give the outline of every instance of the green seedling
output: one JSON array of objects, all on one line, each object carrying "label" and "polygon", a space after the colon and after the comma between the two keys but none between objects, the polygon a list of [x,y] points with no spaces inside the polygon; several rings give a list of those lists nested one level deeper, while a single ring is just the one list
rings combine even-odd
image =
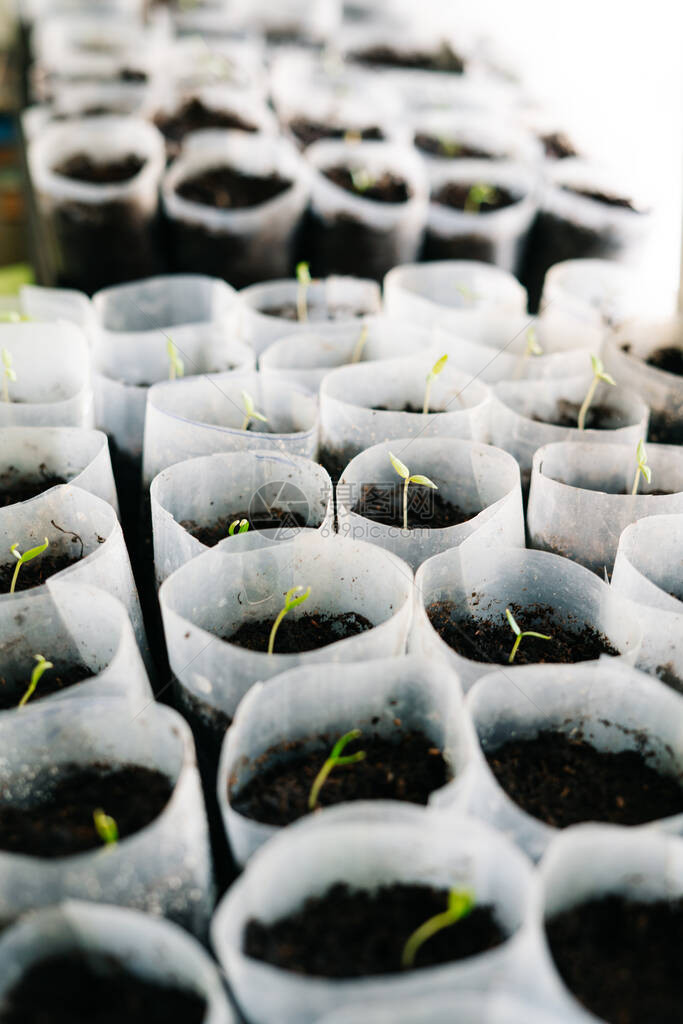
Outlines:
[{"label": "green seedling", "polygon": [[455,284],[455,289],[462,297],[467,304],[474,305],[475,302],[479,297],[477,293],[464,283],[460,282]]},{"label": "green seedling", "polygon": [[18,543],[16,542],[10,546],[10,551],[17,560],[10,587],[10,594],[15,592],[16,585],[21,567],[36,557],[41,556],[50,544],[46,536],[44,543],[28,550],[22,554],[18,551]]},{"label": "green seedling", "polygon": [[298,284],[297,295],[297,317],[299,321],[308,321],[308,312],[307,297],[308,289],[312,281],[308,262],[299,262],[296,267],[296,276]]},{"label": "green seedling", "polygon": [[362,194],[372,187],[376,183],[376,178],[364,166],[350,171],[353,186],[356,191]]},{"label": "green seedling", "polygon": [[33,695],[42,676],[46,670],[54,668],[53,663],[49,662],[40,654],[36,654],[34,657],[37,663],[32,672],[29,684],[17,707],[23,707]]},{"label": "green seedling", "polygon": [[423,415],[427,414],[429,410],[429,404],[432,385],[437,376],[442,372],[448,360],[448,355],[446,353],[438,359],[429,372],[426,378],[425,392],[423,406]]},{"label": "green seedling", "polygon": [[587,414],[596,392],[599,383],[602,382],[612,386],[616,386],[616,381],[605,371],[603,363],[599,356],[591,354],[590,358],[593,373],[593,377],[585,398],[579,412],[577,424],[579,430],[585,429],[585,423]]},{"label": "green seedling", "polygon": [[28,322],[32,320],[32,318],[26,314],[23,314],[16,311],[4,311],[0,313],[0,323],[7,323],[14,324],[24,322]]},{"label": "green seedling", "polygon": [[551,636],[542,634],[534,631],[522,631],[516,621],[509,607],[506,607],[505,611],[508,622],[512,630],[515,635],[515,639],[513,647],[508,658],[508,663],[511,664],[513,663],[521,642],[524,637],[533,637],[545,640],[552,640]]},{"label": "green seedling", "polygon": [[250,393],[245,390],[241,391],[245,414],[243,422],[240,430],[247,431],[251,419],[266,423],[268,422],[267,417],[255,409],[254,400]]},{"label": "green seedling", "polygon": [[475,905],[475,898],[473,893],[469,891],[452,889],[449,894],[448,907],[445,911],[430,918],[417,928],[409,937],[403,949],[401,961],[403,969],[410,969],[414,967],[417,954],[420,948],[430,939],[441,931],[457,923],[470,914]]},{"label": "green seedling", "polygon": [[434,489],[438,489],[437,485],[432,482],[428,477],[421,475],[411,475],[408,467],[389,451],[389,457],[393,467],[397,474],[404,480],[403,495],[403,529],[408,531],[408,490],[410,483],[421,485]]},{"label": "green seedling", "polygon": [[3,371],[2,386],[2,392],[3,402],[10,403],[9,386],[9,382],[15,382],[17,378],[15,370],[13,368],[13,362],[11,354],[8,349],[3,347],[1,351],[2,367]]},{"label": "green seedling", "polygon": [[354,347],[350,362],[353,364],[360,361],[368,336],[368,326],[364,324]]},{"label": "green seedling", "polygon": [[249,522],[245,519],[240,520],[236,520],[231,523],[228,530],[228,535],[231,537],[237,533],[238,535],[245,533],[249,530]]},{"label": "green seedling", "polygon": [[93,820],[96,831],[103,844],[110,845],[117,843],[119,838],[119,833],[117,823],[114,818],[108,815],[99,807],[93,813]]},{"label": "green seedling", "polygon": [[497,196],[497,189],[490,185],[483,183],[475,183],[470,188],[466,197],[464,205],[464,212],[469,213],[479,213],[483,203],[491,204],[495,203]]},{"label": "green seedling", "polygon": [[441,149],[443,157],[453,158],[457,157],[462,151],[462,145],[452,139],[449,139],[443,136],[439,136],[437,140]]},{"label": "green seedling", "polygon": [[175,380],[184,376],[184,363],[179,355],[177,345],[168,337],[166,345],[169,362],[169,380]]},{"label": "green seedling", "polygon": [[286,592],[284,605],[278,614],[271,629],[268,645],[268,654],[273,655],[276,635],[279,628],[288,611],[304,603],[309,597],[311,593],[310,585],[304,592],[304,587],[296,585]]},{"label": "green seedling", "polygon": [[353,729],[344,735],[335,743],[329,756],[324,763],[315,779],[310,792],[308,802],[309,811],[314,811],[317,805],[320,792],[326,780],[334,768],[358,763],[366,757],[366,751],[359,751],[353,754],[341,756],[348,743],[360,737],[361,729]]},{"label": "green seedling", "polygon": [[642,439],[638,442],[636,454],[637,458],[637,464],[631,494],[636,495],[638,490],[641,475],[650,485],[652,477],[651,469],[647,463],[647,456],[643,440]]},{"label": "green seedling", "polygon": [[526,363],[530,358],[542,355],[543,350],[537,339],[535,327],[531,326],[526,330],[526,340],[525,347],[516,370],[515,376],[518,380],[523,374]]}]

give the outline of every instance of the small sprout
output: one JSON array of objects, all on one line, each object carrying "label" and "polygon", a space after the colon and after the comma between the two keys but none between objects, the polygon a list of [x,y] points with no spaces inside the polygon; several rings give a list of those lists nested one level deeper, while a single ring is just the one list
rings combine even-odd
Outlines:
[{"label": "small sprout", "polygon": [[448,355],[446,353],[438,359],[429,372],[426,378],[426,382],[423,406],[423,415],[427,415],[429,408],[429,401],[433,382],[436,378],[443,370],[448,360]]},{"label": "small sprout", "polygon": [[425,942],[444,929],[452,926],[467,916],[475,908],[475,895],[469,891],[452,889],[449,894],[447,910],[430,918],[417,928],[409,937],[403,949],[401,961],[403,969],[410,969],[414,967],[416,955]]},{"label": "small sprout", "polygon": [[304,587],[296,585],[288,590],[285,596],[285,602],[283,607],[276,618],[271,629],[268,645],[268,655],[274,654],[274,645],[277,632],[287,612],[300,605],[307,600],[311,592],[310,586],[304,591]]},{"label": "small sprout", "polygon": [[343,138],[344,142],[351,143],[357,143],[362,141],[362,133],[357,129],[355,130],[347,130],[344,134]]},{"label": "small sprout", "polygon": [[10,403],[9,388],[9,382],[15,382],[17,378],[15,370],[13,368],[13,362],[11,354],[7,348],[3,347],[1,351],[1,355],[3,371],[2,390],[3,402]]},{"label": "small sprout", "polygon": [[350,765],[362,761],[366,756],[366,751],[359,751],[353,754],[342,756],[342,752],[349,743],[361,736],[361,730],[353,729],[344,735],[335,743],[329,756],[324,763],[315,779],[310,792],[308,802],[309,811],[314,811],[317,805],[320,792],[331,771],[336,767]]},{"label": "small sprout", "polygon": [[353,364],[360,361],[368,335],[368,328],[367,324],[364,324],[354,347],[350,362]]},{"label": "small sprout", "polygon": [[636,456],[637,456],[637,464],[631,494],[637,495],[641,474],[646,481],[650,485],[652,477],[651,469],[647,462],[647,456],[643,440],[638,441]]},{"label": "small sprout", "polygon": [[32,672],[30,682],[23,696],[19,702],[18,707],[22,707],[26,704],[33,694],[42,676],[46,670],[54,668],[53,663],[49,662],[40,654],[36,654],[34,657],[37,663]]},{"label": "small sprout", "polygon": [[521,642],[524,637],[534,637],[545,640],[552,640],[551,636],[542,634],[534,631],[522,631],[516,621],[509,607],[506,607],[505,611],[508,622],[516,638],[508,659],[509,664],[513,663]]},{"label": "small sprout", "polygon": [[296,269],[296,276],[298,284],[297,295],[297,317],[299,321],[308,321],[307,292],[312,280],[308,263],[302,261],[297,264]]},{"label": "small sprout", "polygon": [[599,382],[603,382],[611,386],[616,386],[616,381],[605,371],[603,363],[599,356],[591,354],[590,358],[593,373],[593,377],[587,393],[579,412],[577,425],[579,430],[585,429],[585,420],[592,401],[595,395]]},{"label": "small sprout", "polygon": [[44,543],[28,550],[22,554],[18,551],[18,543],[16,542],[10,546],[10,551],[17,560],[17,562],[12,579],[9,594],[14,593],[20,570],[23,565],[38,556],[42,555],[49,545],[48,539],[46,536]]},{"label": "small sprout", "polygon": [[93,820],[96,831],[103,844],[110,845],[117,843],[119,838],[119,833],[117,824],[114,818],[108,815],[99,807],[93,813]]},{"label": "small sprout", "polygon": [[498,193],[496,187],[482,183],[474,183],[469,190],[464,205],[464,212],[469,213],[479,213],[482,203],[492,204],[496,202]]},{"label": "small sprout", "polygon": [[428,477],[421,475],[410,475],[409,469],[397,458],[389,451],[389,457],[393,467],[397,474],[404,480],[403,497],[403,529],[408,531],[408,492],[409,484],[412,483],[428,487],[434,489],[438,489],[437,485],[432,482]]},{"label": "small sprout", "polygon": [[170,337],[168,338],[166,346],[169,362],[169,380],[175,380],[184,376],[184,362],[179,356],[177,347]]},{"label": "small sprout", "polygon": [[241,391],[245,414],[243,422],[241,426],[241,430],[246,431],[252,419],[267,423],[267,417],[262,414],[255,409],[254,400],[250,393],[245,390]]},{"label": "small sprout", "polygon": [[524,351],[521,356],[515,374],[515,378],[518,379],[522,376],[527,361],[532,357],[543,355],[543,349],[537,340],[536,329],[531,325],[526,332],[526,342]]},{"label": "small sprout", "polygon": [[462,145],[458,142],[452,139],[449,139],[443,136],[439,136],[437,140],[441,148],[443,156],[450,158],[455,158],[462,152]]},{"label": "small sprout", "polygon": [[228,534],[231,538],[235,533],[240,534],[246,533],[249,529],[249,522],[245,519],[240,520],[236,520],[231,523],[228,530]]},{"label": "small sprout", "polygon": [[360,193],[364,193],[375,184],[376,178],[364,167],[350,171],[353,186],[356,191]]}]

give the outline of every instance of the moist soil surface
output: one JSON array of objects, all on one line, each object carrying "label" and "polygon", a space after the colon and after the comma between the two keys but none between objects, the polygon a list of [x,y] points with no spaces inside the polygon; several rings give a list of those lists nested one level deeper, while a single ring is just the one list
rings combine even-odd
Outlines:
[{"label": "moist soil surface", "polygon": [[647,763],[646,755],[637,750],[625,750],[615,753],[598,750],[580,735],[568,735],[556,730],[542,730],[535,738],[512,740],[485,754],[490,768],[506,793],[527,813],[553,827],[562,828],[585,821],[594,821],[633,826],[683,812],[683,789],[676,779],[661,774]]},{"label": "moist soil surface", "polygon": [[321,139],[341,139],[350,136],[365,141],[372,140],[381,142],[384,138],[384,134],[378,126],[371,126],[361,129],[351,129],[331,125],[301,117],[290,119],[289,128],[299,142],[305,147]]},{"label": "moist soil surface", "polygon": [[179,184],[176,191],[185,200],[219,209],[241,209],[254,207],[269,201],[291,187],[292,181],[275,174],[260,176],[243,173],[233,168],[222,166],[208,169],[187,179]]},{"label": "moist soil surface", "polygon": [[49,473],[44,463],[38,466],[40,477],[30,477],[19,475],[15,467],[9,466],[7,470],[0,474],[0,507],[7,507],[13,504],[28,500],[50,488],[68,482],[65,478]]},{"label": "moist soil surface", "polygon": [[[342,319],[346,320],[354,318],[359,318],[374,312],[369,309],[360,309],[347,306],[309,305],[307,302],[307,321],[334,321]],[[262,314],[292,321],[299,321],[298,306],[293,302],[263,308],[258,311]]]},{"label": "moist soil surface", "polygon": [[[318,649],[340,640],[357,635],[373,628],[374,624],[363,615],[351,611],[331,615],[323,613],[312,613],[303,615],[297,619],[291,618],[291,613],[284,618],[277,631],[274,648],[274,654],[291,654]],[[269,619],[243,623],[236,632],[221,636],[227,641],[238,646],[257,652],[267,652],[270,633],[275,619]]]},{"label": "moist soil surface", "polygon": [[190,520],[181,521],[180,525],[194,537],[207,546],[211,547],[228,536],[228,530],[233,522],[245,519],[249,522],[250,531],[257,530],[302,528],[306,526],[306,519],[298,513],[287,509],[271,508],[269,517],[251,517],[248,511],[236,513],[205,526]]},{"label": "moist soil surface", "polygon": [[449,139],[445,139],[421,132],[417,132],[414,136],[414,144],[417,149],[429,155],[449,159],[502,159],[501,154],[495,153]]},{"label": "moist soil surface", "polygon": [[[248,956],[300,974],[333,978],[351,978],[402,971],[401,957],[404,946],[413,931],[431,917],[447,910],[448,890],[417,884],[396,883],[379,887],[376,891],[355,890],[342,883],[336,883],[321,896],[308,898],[297,912],[267,925],[253,918],[246,923],[243,944],[244,951]],[[443,929],[423,944],[416,956],[415,967],[423,967],[465,959],[499,945],[508,937],[497,922],[492,906],[480,905],[452,926]]]},{"label": "moist soil surface", "polygon": [[[431,195],[431,202],[464,211],[467,198],[474,183],[448,182]],[[504,188],[496,187],[490,201],[485,200],[480,204],[477,214],[489,212],[505,208],[519,201],[519,196]]]},{"label": "moist soil surface", "polygon": [[257,132],[257,126],[245,120],[234,111],[223,110],[207,107],[198,97],[192,97],[173,113],[167,116],[159,115],[155,120],[155,124],[167,139],[174,142],[180,142],[188,133],[199,130],[217,128],[237,130],[253,133]]},{"label": "moist soil surface", "polygon": [[[408,403],[398,408],[393,406],[383,405],[377,405],[371,407],[373,411],[379,411],[402,412],[424,415],[422,406],[418,406]],[[428,415],[438,414],[448,410],[443,410],[429,407]]]},{"label": "moist soil surface", "polygon": [[[68,688],[92,677],[92,672],[83,665],[60,666],[57,662],[55,668],[46,670],[41,677],[35,690],[29,699],[29,703],[33,704],[41,699]],[[29,684],[32,670],[35,663],[27,665],[26,678],[19,683],[14,676],[11,682],[0,672],[0,710],[16,707],[24,695]]]},{"label": "moist soil surface", "polygon": [[576,195],[604,205],[626,209],[636,212],[639,212],[631,199],[615,194],[604,192],[599,190],[583,189],[565,185],[561,185],[562,189]]},{"label": "moist soil surface", "polygon": [[96,160],[86,153],[80,153],[72,156],[52,168],[55,173],[73,180],[96,184],[111,184],[127,182],[139,173],[146,161],[135,154],[130,154],[114,160],[106,161]]},{"label": "moist soil surface", "polygon": [[[533,630],[552,637],[551,641],[524,636],[516,653],[514,665],[545,663],[571,664],[596,659],[603,653],[615,656],[619,653],[606,638],[589,625],[577,622],[575,628],[562,628],[554,620],[554,610],[546,606],[521,607],[511,603],[510,609],[521,630]],[[506,665],[516,637],[503,614],[495,620],[463,615],[461,605],[448,601],[437,601],[427,606],[427,614],[432,625],[447,644],[460,655],[476,662]]]},{"label": "moist soil surface", "polygon": [[666,346],[653,351],[646,361],[647,364],[656,368],[679,376],[683,376],[683,348],[676,346]]},{"label": "moist soil surface", "polygon": [[[421,485],[411,484],[408,489],[408,529],[432,528],[441,529],[467,522],[480,510],[467,512],[440,496],[439,492]],[[360,499],[352,509],[354,513],[386,526],[403,529],[403,484],[364,484],[361,488]]]},{"label": "moist soil surface", "polygon": [[[75,563],[80,561],[80,557],[75,557],[68,553],[57,555],[49,555],[49,548],[45,553],[22,565],[17,580],[15,588],[16,593],[38,586],[45,582],[48,578]],[[16,561],[0,565],[0,594],[9,593],[16,565]]]},{"label": "moist soil surface", "polygon": [[28,969],[6,998],[6,1006],[0,1009],[0,1021],[4,1024],[75,1024],[86,1021],[90,1024],[120,1024],[123,1020],[130,1024],[202,1024],[206,1015],[206,1001],[201,995],[174,985],[168,985],[133,974],[114,956],[92,951],[75,950],[59,953],[41,960]]},{"label": "moist soil surface", "polygon": [[626,900],[620,895],[607,895],[561,912],[546,922],[546,933],[554,961],[565,983],[580,1002],[599,1018],[617,1024],[680,1024],[683,1001],[683,976],[680,965],[680,951],[683,946],[683,900],[644,902]]},{"label": "moist soil surface", "polygon": [[552,132],[540,136],[540,141],[543,145],[545,157],[552,160],[558,160],[578,156],[579,154],[569,136],[563,132]]},{"label": "moist soil surface", "polygon": [[459,74],[464,72],[465,64],[462,58],[452,50],[448,44],[444,43],[438,50],[432,53],[416,51],[398,51],[386,45],[377,45],[351,54],[352,59],[359,63],[379,66],[453,73]]},{"label": "moist soil surface", "polygon": [[[564,399],[559,399],[555,412],[551,417],[543,417],[536,415],[530,417],[533,421],[566,428],[577,428],[579,412],[582,404]],[[585,429],[599,430],[604,429],[614,429],[624,425],[623,417],[610,407],[602,404],[589,406],[585,421]]]},{"label": "moist soil surface", "polygon": [[[426,805],[430,793],[446,784],[452,776],[439,749],[421,733],[397,731],[396,737],[387,739],[376,734],[368,736],[364,735],[348,743],[344,749],[344,756],[360,751],[365,751],[365,759],[351,765],[334,767],[320,790],[317,806],[324,807],[355,800],[372,799],[397,800]],[[264,770],[251,779],[230,798],[233,809],[248,818],[271,825],[284,826],[309,813],[308,800],[311,789],[338,736],[319,735],[314,737],[281,744],[268,750],[259,759]]]},{"label": "moist soil surface", "polygon": [[168,802],[173,788],[168,777],[157,771],[135,765],[111,765],[95,763],[90,765],[65,764],[60,767],[56,775],[47,769],[32,782],[32,799],[20,805],[12,800],[12,793],[16,788],[15,782],[0,782],[0,850],[48,859],[75,854],[102,847],[102,842],[94,826],[93,813],[99,807],[115,819],[121,839],[134,834],[157,818]]},{"label": "moist soil surface", "polygon": [[367,187],[358,187],[354,182],[354,177],[358,178],[358,174],[353,174],[347,166],[336,166],[323,170],[324,176],[339,187],[361,198],[378,202],[396,204],[406,202],[410,197],[411,192],[405,180],[400,177],[389,172],[385,172],[378,177],[371,180]]}]

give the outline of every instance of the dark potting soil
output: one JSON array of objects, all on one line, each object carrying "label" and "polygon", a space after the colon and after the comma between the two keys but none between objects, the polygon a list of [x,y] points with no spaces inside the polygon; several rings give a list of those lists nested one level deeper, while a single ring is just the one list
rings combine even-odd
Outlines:
[{"label": "dark potting soil", "polygon": [[[419,485],[411,484],[408,489],[408,529],[432,528],[441,529],[463,523],[472,518],[479,510],[466,512],[458,506],[441,497],[438,491]],[[353,512],[380,524],[403,529],[403,502],[404,484],[363,484],[358,502],[352,508]]]},{"label": "dark potting soil", "polygon": [[242,209],[254,207],[269,201],[291,187],[292,181],[277,174],[263,175],[255,175],[244,173],[228,166],[221,166],[207,169],[185,180],[178,185],[176,191],[185,200],[219,209]]},{"label": "dark potting soil", "polygon": [[[372,406],[373,411],[386,411],[411,413],[423,415],[423,407],[408,403],[398,408],[387,405],[380,405]],[[446,411],[439,409],[430,407],[427,415],[437,414]]]},{"label": "dark potting soil", "polygon": [[[247,956],[299,974],[333,978],[348,978],[400,972],[403,947],[413,931],[430,918],[447,910],[449,890],[418,884],[396,883],[379,887],[375,892],[350,889],[345,883],[336,883],[321,896],[309,897],[298,911],[267,925],[253,918],[246,923],[242,948]],[[480,905],[451,927],[443,929],[424,943],[417,953],[415,966],[419,968],[465,959],[500,945],[507,937],[490,905]]]},{"label": "dark potting soil", "polygon": [[[335,321],[341,319],[345,320],[364,316],[374,311],[370,309],[362,309],[339,305],[335,306],[310,304],[307,303],[307,320],[313,322]],[[297,322],[299,317],[296,303],[290,302],[258,309],[261,314]]]},{"label": "dark potting soil", "polygon": [[72,156],[58,164],[53,169],[54,173],[78,181],[96,184],[111,184],[127,182],[138,174],[145,164],[146,160],[132,153],[109,161],[96,160],[86,153],[80,153]]},{"label": "dark potting soil", "polygon": [[629,198],[600,190],[583,189],[566,185],[561,185],[562,189],[578,196],[589,199],[599,204],[626,209],[636,213],[641,212]]},{"label": "dark potting soil", "polygon": [[[474,183],[448,182],[431,195],[431,202],[463,211],[469,194]],[[520,197],[507,189],[496,187],[490,201],[486,200],[481,203],[477,215],[480,214],[505,208],[519,201]]]},{"label": "dark potting soil", "polygon": [[[48,548],[45,553],[22,565],[17,580],[15,588],[16,593],[38,586],[45,582],[48,578],[80,560],[80,553],[77,557],[69,553],[51,555]],[[9,593],[10,588],[16,565],[16,559],[12,563],[0,564],[0,594]]]},{"label": "dark potting soil", "polygon": [[680,968],[680,951],[683,945],[683,900],[641,901],[611,894],[575,906],[556,915],[546,922],[546,935],[555,964],[566,985],[581,1003],[602,1020],[617,1024],[680,1024],[683,1001],[683,975]]},{"label": "dark potting soil", "polygon": [[157,818],[169,801],[173,787],[168,777],[157,771],[135,765],[96,764],[87,765],[67,764],[61,766],[55,775],[52,769],[44,770],[32,783],[32,800],[21,805],[12,801],[13,783],[0,782],[0,850],[49,859],[75,854],[101,847],[102,843],[94,826],[93,813],[99,807],[115,819],[121,839],[136,833]]},{"label": "dark potting soil", "polygon": [[[428,228],[424,236],[421,255],[422,260],[464,259],[492,263],[496,262],[496,245],[492,238],[483,232],[479,233],[474,229],[466,234],[444,234]],[[470,186],[457,183],[447,183],[431,197],[431,201],[435,204],[463,210]],[[496,189],[496,195],[492,203],[482,202],[478,216],[510,206],[521,198],[505,189]]]},{"label": "dark potting soil", "polygon": [[[557,403],[556,412],[550,417],[542,417],[536,414],[530,417],[533,421],[561,427],[577,428],[579,411],[582,403],[570,401],[566,399],[560,399]],[[602,404],[592,404],[587,411],[585,422],[585,429],[599,430],[604,429],[614,429],[624,425],[623,419],[616,410]]]},{"label": "dark potting soil", "polygon": [[[83,665],[73,665],[61,666],[57,661],[54,668],[45,671],[29,701],[30,705],[46,697],[75,685],[87,679],[92,678],[92,672]],[[19,682],[15,677],[10,681],[0,671],[0,711],[16,707],[24,695],[30,682],[31,672],[35,663],[27,665],[26,678]]]},{"label": "dark potting soil", "polygon": [[540,731],[536,737],[511,740],[492,750],[484,750],[490,768],[505,792],[527,813],[553,827],[564,828],[581,822],[594,821],[630,826],[642,824],[683,812],[683,790],[678,779],[661,774],[647,762],[647,754],[637,750],[624,750],[616,753],[596,750],[579,732],[568,735],[557,730],[548,729]]},{"label": "dark potting soil", "polygon": [[425,153],[437,157],[449,159],[502,159],[502,154],[495,153],[449,139],[438,137],[422,132],[416,132],[413,141],[416,148]]},{"label": "dark potting soil", "polygon": [[[319,649],[337,641],[363,633],[375,625],[363,615],[351,611],[336,614],[316,613],[307,613],[296,619],[288,615],[281,623],[276,634],[275,654],[290,654]],[[221,638],[239,646],[257,652],[266,652],[271,629],[274,622],[274,618],[243,623],[235,633],[225,634]]]},{"label": "dark potting soil", "polygon": [[563,132],[553,132],[539,136],[539,139],[543,146],[545,157],[552,160],[558,160],[578,156],[579,154],[569,136]]},{"label": "dark potting soil", "polygon": [[646,361],[647,364],[656,368],[679,376],[683,376],[683,348],[676,346],[664,346],[652,352]]},{"label": "dark potting soil", "polygon": [[210,548],[227,537],[230,525],[237,520],[247,519],[250,531],[257,530],[302,528],[307,525],[306,520],[302,515],[289,509],[271,508],[269,516],[259,517],[250,516],[249,511],[239,512],[214,522],[208,525],[199,524],[191,520],[183,520],[179,524],[194,537]]},{"label": "dark potting soil", "polygon": [[167,140],[177,143],[183,140],[186,135],[193,131],[216,128],[239,130],[251,133],[258,132],[258,127],[240,116],[236,111],[223,110],[207,107],[199,97],[190,97],[176,111],[167,115],[160,114],[155,119],[155,123]]},{"label": "dark potting soil", "polygon": [[328,473],[333,484],[337,484],[345,468],[358,452],[350,447],[344,450],[321,447],[319,454],[318,462]]},{"label": "dark potting soil", "polygon": [[447,43],[443,43],[436,52],[406,51],[399,51],[389,46],[383,45],[378,45],[350,54],[351,59],[358,63],[379,66],[453,73],[459,74],[465,71],[465,62]]},{"label": "dark potting soil", "polygon": [[382,141],[385,136],[379,127],[371,125],[360,130],[340,127],[308,119],[304,117],[297,117],[289,121],[288,127],[300,143],[305,147],[320,139],[342,139],[348,135],[365,141],[370,140]]},{"label": "dark potting soil", "polygon": [[23,475],[14,466],[10,466],[0,474],[0,507],[7,507],[13,504],[28,500],[54,486],[66,483],[66,478],[50,473],[44,462],[38,468],[39,476]]},{"label": "dark potting soil", "polygon": [[411,190],[403,178],[390,172],[385,172],[377,178],[371,179],[366,186],[364,181],[362,185],[357,184],[358,176],[345,166],[336,166],[323,170],[324,176],[337,186],[363,199],[392,204],[404,203],[410,198]]},{"label": "dark potting soil", "polygon": [[207,1004],[203,996],[174,984],[167,984],[134,974],[114,956],[90,950],[74,950],[47,957],[32,965],[5,997],[5,1004],[0,1009],[0,1024],[75,1024],[86,1021],[90,1024],[169,1024],[201,1024],[206,1015]]},{"label": "dark potting soil", "polygon": [[[543,663],[552,664],[558,663],[569,664],[596,659],[603,653],[615,656],[619,653],[605,637],[588,624],[578,622],[562,627],[553,621],[553,609],[545,606],[522,607],[513,603],[509,607],[522,631],[531,630],[551,636],[552,640],[524,637],[516,653],[514,665]],[[446,643],[460,655],[473,661],[506,665],[516,637],[505,617],[502,613],[495,621],[462,614],[462,606],[451,601],[435,601],[427,607],[427,614],[432,625]]]},{"label": "dark potting soil", "polygon": [[[426,805],[430,794],[447,783],[452,775],[439,749],[420,732],[402,732],[399,724],[395,737],[384,738],[375,733],[350,742],[344,749],[344,756],[363,750],[367,756],[355,764],[334,768],[319,791],[318,806],[325,807],[354,800],[375,799],[396,800]],[[306,739],[283,743],[266,751],[258,760],[260,772],[230,796],[233,809],[246,817],[263,823],[284,826],[309,813],[308,801],[312,785],[339,736],[319,735]]]},{"label": "dark potting soil", "polygon": [[651,411],[648,432],[648,439],[651,443],[664,444],[683,445],[683,417],[674,413]]}]

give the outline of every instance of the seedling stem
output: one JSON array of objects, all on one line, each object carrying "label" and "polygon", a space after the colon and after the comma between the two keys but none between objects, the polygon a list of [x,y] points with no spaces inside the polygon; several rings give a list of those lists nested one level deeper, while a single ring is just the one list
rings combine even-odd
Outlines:
[{"label": "seedling stem", "polygon": [[438,489],[437,485],[432,482],[428,477],[421,475],[411,475],[408,467],[389,451],[389,457],[393,467],[397,474],[404,480],[403,495],[403,529],[408,531],[408,490],[410,483],[416,484],[428,487],[432,489]]},{"label": "seedling stem", "polygon": [[361,737],[361,730],[356,728],[343,735],[334,745],[330,754],[324,763],[315,779],[309,795],[308,804],[309,811],[314,811],[317,805],[320,792],[331,771],[336,767],[350,765],[362,761],[366,756],[366,751],[359,751],[353,754],[342,756],[342,752],[349,742]]},{"label": "seedling stem", "polygon": [[429,372],[426,378],[426,382],[423,406],[423,415],[427,414],[429,410],[429,404],[432,385],[437,376],[442,372],[448,360],[448,355],[446,353],[438,359]]},{"label": "seedling stem", "polygon": [[577,425],[579,430],[585,429],[585,420],[599,383],[603,382],[611,386],[616,386],[616,381],[605,371],[603,363],[599,356],[591,354],[590,358],[593,372],[593,377],[587,393],[579,412]]},{"label": "seedling stem", "polygon": [[246,431],[252,419],[267,423],[267,417],[255,409],[254,400],[250,393],[245,390],[241,390],[245,414],[241,429],[242,431]]},{"label": "seedling stem", "polygon": [[14,593],[20,570],[23,565],[44,552],[50,544],[46,536],[44,543],[28,550],[22,554],[18,551],[18,543],[16,542],[10,546],[10,551],[17,560],[10,587],[10,594]]},{"label": "seedling stem", "polygon": [[364,324],[354,347],[350,362],[353,364],[359,362],[368,336],[368,326]]},{"label": "seedling stem", "polygon": [[119,836],[118,826],[114,818],[108,815],[99,807],[93,813],[93,819],[96,831],[103,844],[110,845],[117,843]]},{"label": "seedling stem", "polygon": [[421,925],[409,936],[402,953],[402,967],[409,970],[414,966],[417,953],[424,943],[442,930],[455,924],[467,916],[473,909],[475,905],[474,894],[469,891],[452,889],[449,894],[447,910],[430,918]]},{"label": "seedling stem", "polygon": [[179,356],[177,347],[170,337],[168,338],[166,347],[169,361],[169,379],[173,381],[178,378],[182,378],[184,374],[184,362]]},{"label": "seedling stem", "polygon": [[2,390],[3,402],[10,403],[9,388],[9,382],[15,382],[17,378],[16,373],[13,368],[13,363],[11,354],[8,349],[3,347],[1,351],[1,356],[3,369]]},{"label": "seedling stem", "polygon": [[297,295],[297,317],[299,321],[308,321],[307,296],[307,292],[312,280],[310,273],[309,264],[306,262],[299,262],[296,267],[296,275],[298,284]]},{"label": "seedling stem", "polygon": [[284,618],[288,611],[300,605],[307,600],[311,592],[310,586],[304,590],[303,586],[298,585],[289,589],[285,596],[285,602],[283,607],[278,614],[271,629],[268,646],[268,655],[274,654],[274,645],[277,632]]},{"label": "seedling stem", "polygon": [[631,494],[635,496],[637,494],[641,475],[650,485],[652,476],[651,469],[647,463],[647,456],[643,440],[638,441],[637,450],[637,464]]},{"label": "seedling stem", "polygon": [[534,637],[546,640],[552,640],[551,636],[542,634],[534,631],[522,631],[516,621],[509,607],[506,607],[505,612],[510,626],[516,638],[508,659],[509,664],[513,663],[521,642],[524,637]]},{"label": "seedling stem", "polygon": [[32,672],[30,682],[26,691],[19,702],[18,707],[22,707],[26,704],[33,694],[42,676],[46,670],[54,668],[53,663],[49,662],[40,654],[36,654],[34,657],[37,663]]}]

